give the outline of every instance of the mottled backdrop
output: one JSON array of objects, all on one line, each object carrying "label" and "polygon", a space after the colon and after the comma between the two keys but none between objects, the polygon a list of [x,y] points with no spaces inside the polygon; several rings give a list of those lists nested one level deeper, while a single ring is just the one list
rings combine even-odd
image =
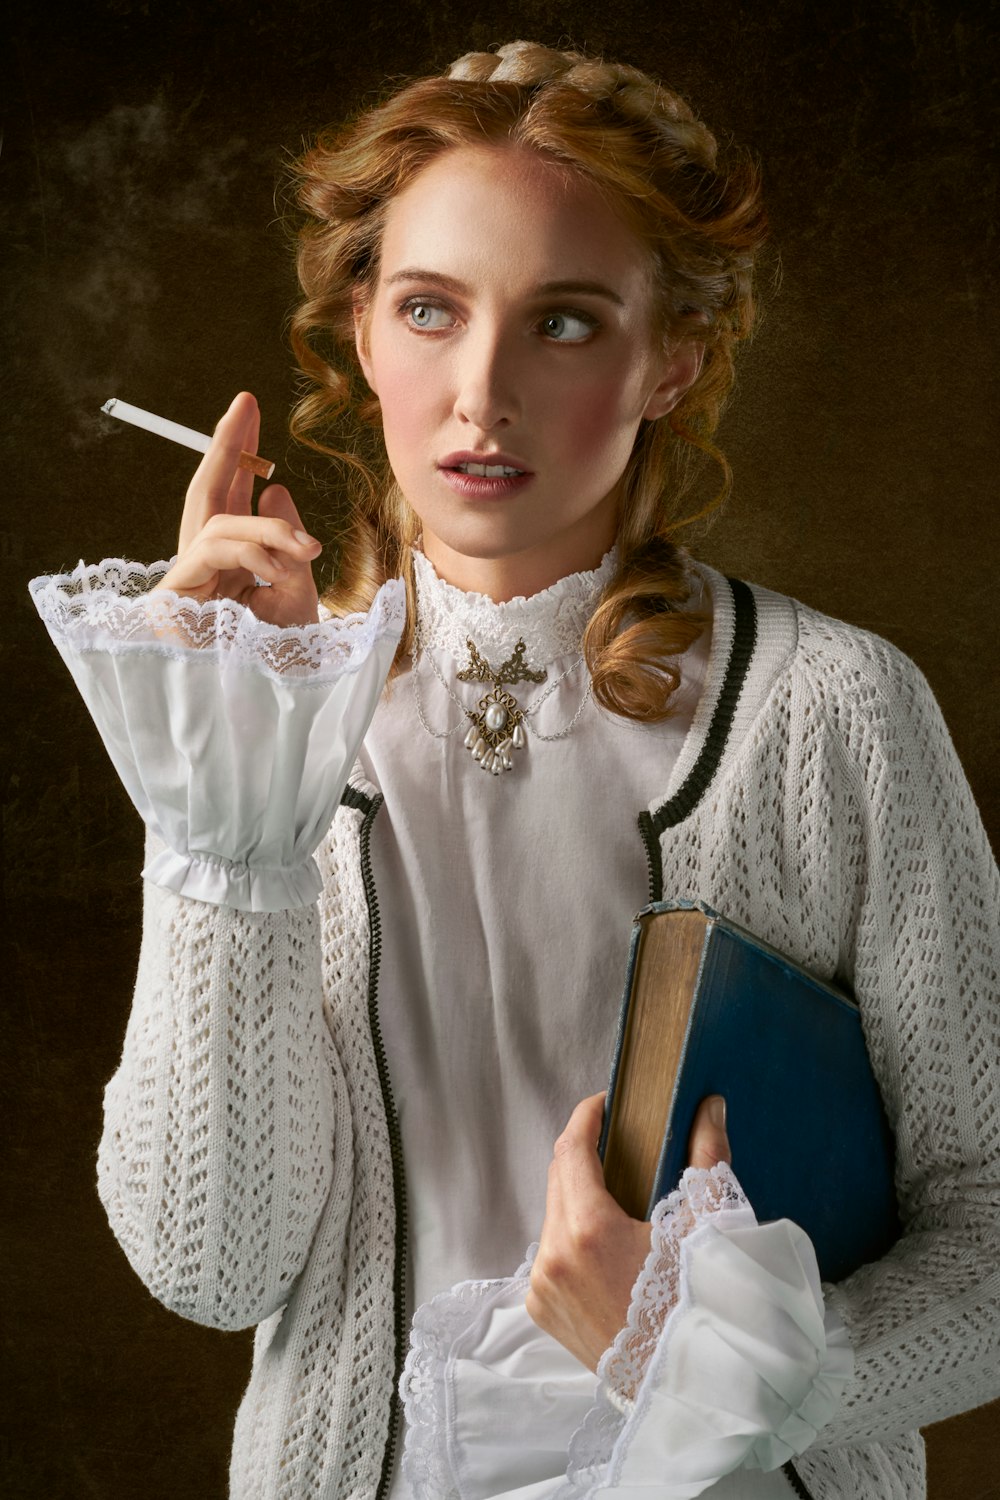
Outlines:
[{"label": "mottled backdrop", "polygon": [[[8,1454],[3,1493],[49,1500],[211,1500],[222,1495],[231,1419],[248,1370],[249,1339],[187,1326],[149,1299],[106,1228],[93,1185],[102,1087],[118,1059],[138,945],[140,829],[24,590],[31,574],[115,554],[148,559],[169,554],[192,456],[98,415],[111,394],[208,431],[239,387],[254,389],[265,411],[261,450],[274,458],[322,537],[323,489],[284,434],[294,377],[282,329],[295,284],[275,197],[283,163],[312,131],[375,98],[388,80],[441,67],[460,52],[521,36],[581,44],[657,72],[689,97],[714,127],[751,146],[763,159],[781,276],[722,432],[737,475],[733,502],[700,547],[708,560],[885,634],[918,660],[939,696],[996,844],[996,510],[997,4],[869,0],[608,4],[342,4],[342,0],[58,2],[22,7],[4,47],[3,298],[11,346],[3,368],[3,575],[5,586],[4,886],[11,941],[4,961],[7,1238],[5,1265]],[[996,1406],[931,1432],[933,1500],[985,1500],[994,1483],[1000,1439]]]}]

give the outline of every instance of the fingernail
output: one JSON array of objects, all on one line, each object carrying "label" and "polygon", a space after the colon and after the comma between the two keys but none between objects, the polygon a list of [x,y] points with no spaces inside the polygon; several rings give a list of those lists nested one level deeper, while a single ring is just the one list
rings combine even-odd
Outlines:
[{"label": "fingernail", "polygon": [[302,545],[307,546],[318,545],[318,540],[301,530],[295,530],[293,534],[296,540]]},{"label": "fingernail", "polygon": [[709,1100],[708,1112],[711,1123],[716,1127],[723,1130],[726,1128],[726,1103],[723,1096],[716,1095]]}]

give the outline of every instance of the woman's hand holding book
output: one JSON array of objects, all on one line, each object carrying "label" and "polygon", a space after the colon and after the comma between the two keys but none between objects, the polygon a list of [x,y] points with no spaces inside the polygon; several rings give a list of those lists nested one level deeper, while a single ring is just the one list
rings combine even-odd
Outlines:
[{"label": "woman's hand holding book", "polygon": [[[651,1247],[651,1224],[627,1216],[607,1190],[596,1145],[601,1131],[605,1094],[590,1095],[577,1106],[556,1144],[549,1170],[545,1219],[526,1301],[527,1310],[534,1321],[595,1372],[601,1358],[626,1322],[633,1288]],[[706,1169],[731,1158],[720,1097],[705,1099],[697,1112],[689,1141],[689,1166]]]}]

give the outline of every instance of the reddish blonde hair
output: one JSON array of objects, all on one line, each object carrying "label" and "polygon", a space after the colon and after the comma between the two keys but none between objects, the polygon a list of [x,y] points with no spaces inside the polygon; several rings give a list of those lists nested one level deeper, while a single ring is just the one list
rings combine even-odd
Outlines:
[{"label": "reddish blonde hair", "polygon": [[[610,711],[645,722],[664,718],[678,677],[667,660],[685,649],[704,627],[704,618],[679,609],[688,595],[683,554],[674,539],[679,529],[720,503],[730,487],[729,465],[711,440],[733,379],[734,346],[751,332],[755,311],[751,269],[766,232],[758,170],[745,153],[720,166],[716,140],[680,98],[638,69],[518,41],[490,53],[468,54],[443,75],[414,81],[342,128],[324,133],[293,167],[298,204],[307,216],[298,233],[298,272],[305,299],[291,316],[291,343],[307,385],[291,416],[292,435],[345,467],[348,503],[338,525],[339,571],[326,602],[337,615],[367,608],[384,579],[402,573],[410,593],[409,623],[396,661],[412,649],[413,613],[411,553],[420,525],[391,475],[381,438],[378,402],[362,379],[354,342],[354,301],[374,294],[386,207],[423,167],[442,152],[459,146],[504,144],[539,151],[590,181],[649,249],[655,274],[657,337],[698,340],[706,350],[698,377],[667,417],[642,424],[625,471],[618,537],[619,565],[586,629],[583,644],[597,699]],[[723,483],[714,498],[686,517],[683,504],[705,455],[720,468]]]}]

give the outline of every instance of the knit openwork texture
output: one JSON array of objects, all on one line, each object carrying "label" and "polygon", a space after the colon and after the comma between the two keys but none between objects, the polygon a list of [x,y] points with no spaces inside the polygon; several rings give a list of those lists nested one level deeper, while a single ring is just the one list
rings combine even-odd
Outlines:
[{"label": "knit openwork texture", "polygon": [[[1000,1251],[996,1194],[1000,1148],[1000,1081],[996,933],[1000,892],[986,837],[935,702],[918,670],[887,643],[783,601],[773,608],[795,615],[796,645],[769,653],[768,596],[757,591],[763,607],[756,661],[717,774],[690,814],[661,835],[664,892],[702,899],[818,973],[853,986],[862,1008],[866,1038],[898,1142],[897,1186],[907,1234],[884,1260],[828,1290],[848,1327],[857,1367],[839,1415],[795,1465],[816,1500],[914,1500],[925,1492],[919,1427],[1000,1393]],[[206,905],[148,886],[142,956],[121,1065],[107,1088],[99,1188],[113,1227],[133,1266],[156,1297],[185,1316],[224,1329],[259,1324],[252,1378],[235,1429],[231,1492],[235,1500],[361,1500],[375,1495],[384,1458],[394,1371],[393,1300],[395,1222],[390,1145],[368,1012],[372,936],[359,856],[365,806],[341,806],[319,858],[325,887],[319,908],[257,916]]]}]

